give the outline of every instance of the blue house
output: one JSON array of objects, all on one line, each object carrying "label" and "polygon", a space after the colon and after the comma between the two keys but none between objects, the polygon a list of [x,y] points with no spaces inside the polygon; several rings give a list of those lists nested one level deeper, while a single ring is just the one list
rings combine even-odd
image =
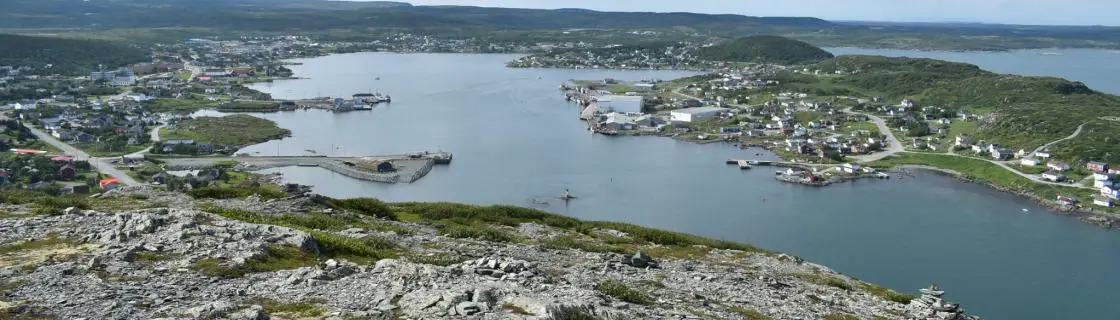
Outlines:
[{"label": "blue house", "polygon": [[76,141],[83,142],[92,142],[96,140],[96,139],[97,138],[90,134],[83,132],[79,132],[74,137]]}]

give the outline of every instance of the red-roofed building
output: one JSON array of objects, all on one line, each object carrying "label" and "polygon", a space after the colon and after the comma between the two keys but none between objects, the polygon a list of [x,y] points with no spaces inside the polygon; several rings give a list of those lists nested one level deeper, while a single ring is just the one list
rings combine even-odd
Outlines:
[{"label": "red-roofed building", "polygon": [[70,156],[57,156],[50,159],[53,161],[66,162],[70,162],[74,160],[74,157]]},{"label": "red-roofed building", "polygon": [[108,178],[106,179],[102,179],[100,182],[100,187],[103,189],[109,190],[114,189],[119,186],[120,182],[119,179],[115,178]]}]

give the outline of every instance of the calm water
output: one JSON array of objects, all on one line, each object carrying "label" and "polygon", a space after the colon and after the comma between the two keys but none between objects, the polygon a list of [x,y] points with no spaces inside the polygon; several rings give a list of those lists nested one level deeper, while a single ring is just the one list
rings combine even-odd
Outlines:
[{"label": "calm water", "polygon": [[[576,106],[565,103],[556,88],[567,79],[672,79],[689,73],[506,69],[502,64],[515,56],[360,53],[301,60],[305,64],[293,68],[304,80],[281,81],[256,87],[282,99],[345,95],[372,90],[392,94],[395,103],[371,111],[342,114],[308,111],[260,115],[292,130],[294,137],[251,147],[245,151],[267,154],[302,154],[308,149],[339,155],[395,154],[440,148],[456,153],[453,165],[436,168],[430,175],[414,184],[383,185],[352,180],[317,168],[281,168],[289,180],[315,185],[317,192],[340,197],[373,196],[390,201],[455,201],[468,203],[529,205],[531,198],[557,196],[569,187],[579,200],[537,207],[586,219],[623,221],[748,243],[805,257],[859,278],[910,292],[936,281],[949,290],[949,297],[988,319],[1099,319],[1120,313],[1120,304],[1115,303],[1120,287],[1120,235],[1057,216],[1014,197],[936,175],[881,181],[865,181],[819,189],[776,183],[769,168],[742,171],[722,163],[728,158],[754,158],[757,150],[741,151],[726,145],[698,145],[657,138],[592,136],[578,119]],[[1012,67],[1011,57],[993,58],[987,53],[960,54],[960,60],[993,61]],[[1107,75],[1097,75],[1094,87],[1108,84]],[[1025,60],[1054,57],[1020,52]],[[925,55],[936,54],[891,51],[882,53]],[[1114,56],[1102,50],[1100,59]],[[999,71],[1015,71],[984,65]],[[1057,72],[1066,68],[1050,65]]]}]

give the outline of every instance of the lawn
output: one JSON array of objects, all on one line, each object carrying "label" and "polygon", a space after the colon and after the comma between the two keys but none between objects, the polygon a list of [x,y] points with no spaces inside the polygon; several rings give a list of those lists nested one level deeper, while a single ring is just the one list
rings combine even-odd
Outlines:
[{"label": "lawn", "polygon": [[290,131],[279,127],[272,121],[247,115],[231,115],[222,117],[201,117],[185,120],[178,123],[175,129],[165,128],[161,132],[161,138],[166,139],[190,139],[199,142],[210,142],[222,145],[243,146],[286,137],[290,135]]},{"label": "lawn", "polygon": [[184,82],[189,81],[193,75],[191,71],[182,71],[177,73],[178,79]]},{"label": "lawn", "polygon": [[89,154],[94,157],[105,157],[120,156],[137,152],[142,150],[150,146],[149,144],[135,145],[122,145],[124,146],[95,142],[91,142],[89,143],[72,143],[73,146]]},{"label": "lawn", "polygon": [[902,165],[922,165],[952,170],[960,173],[969,178],[993,184],[1007,189],[1028,192],[1046,200],[1053,200],[1056,194],[1071,195],[1076,195],[1085,200],[1089,199],[1095,192],[1094,190],[1057,186],[1038,183],[1018,175],[995,164],[982,160],[970,158],[939,154],[923,153],[901,153],[891,157],[871,163],[870,165],[875,167],[886,168]]},{"label": "lawn", "polygon": [[827,118],[829,115],[823,112],[807,111],[801,111],[803,112],[798,112],[794,115],[794,119],[798,122],[804,124],[813,121],[821,120]]},{"label": "lawn", "polygon": [[842,132],[849,133],[855,132],[861,130],[865,130],[869,131],[873,135],[880,135],[879,129],[877,125],[871,122],[867,121],[861,121],[859,122],[853,122],[845,123],[841,129]]},{"label": "lawn", "polygon": [[153,112],[191,112],[203,109],[212,108],[216,107],[216,102],[198,99],[156,99],[149,103],[148,105]]}]

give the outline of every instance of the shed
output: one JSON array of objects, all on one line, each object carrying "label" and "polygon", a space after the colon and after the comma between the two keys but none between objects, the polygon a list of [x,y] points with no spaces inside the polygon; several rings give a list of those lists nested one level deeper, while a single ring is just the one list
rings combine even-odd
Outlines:
[{"label": "shed", "polygon": [[68,164],[61,167],[58,172],[58,179],[63,180],[73,180],[76,176],[76,170],[74,166]]}]

